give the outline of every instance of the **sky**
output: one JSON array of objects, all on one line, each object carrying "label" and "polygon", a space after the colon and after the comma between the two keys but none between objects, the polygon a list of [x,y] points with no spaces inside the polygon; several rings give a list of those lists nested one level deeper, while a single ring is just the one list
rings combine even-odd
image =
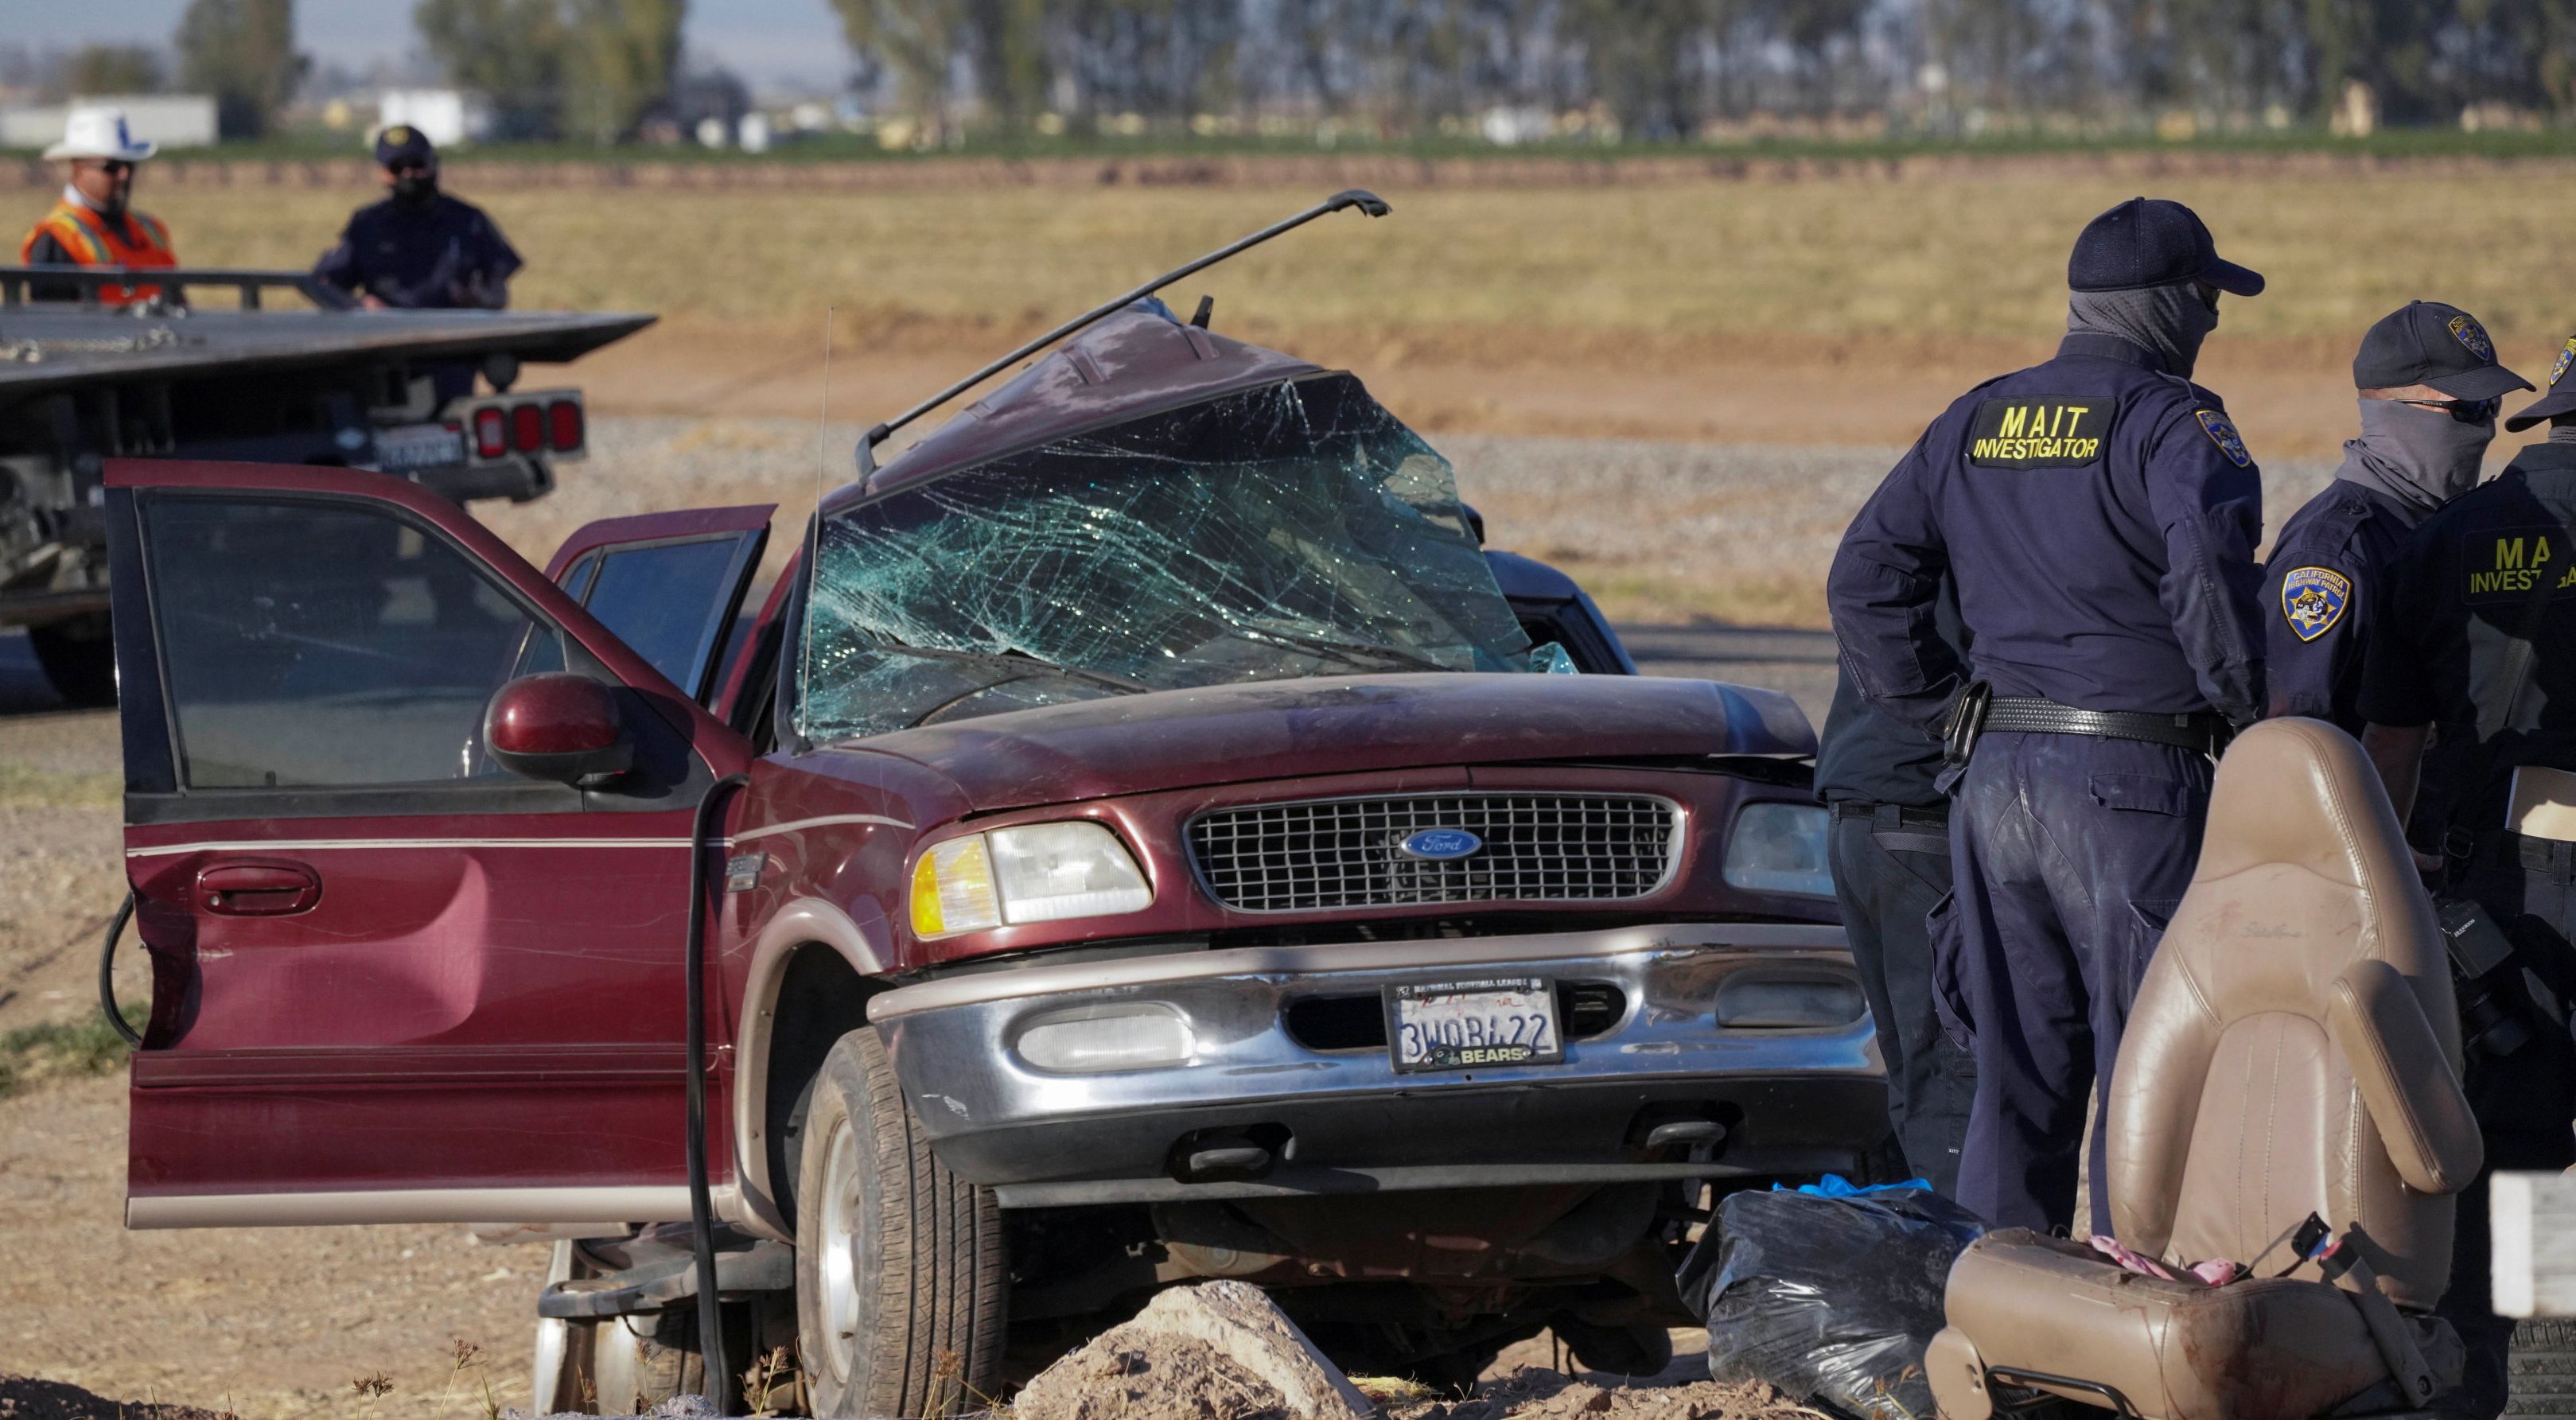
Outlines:
[{"label": "sky", "polygon": [[[838,91],[847,69],[846,48],[837,18],[826,0],[691,0],[684,40],[694,61],[727,67],[760,90]],[[78,5],[47,0],[7,0],[6,39],[40,50],[99,42],[167,44],[187,0],[82,0]],[[416,49],[408,0],[296,0],[299,45],[319,63],[365,70],[380,60],[398,63]]]}]

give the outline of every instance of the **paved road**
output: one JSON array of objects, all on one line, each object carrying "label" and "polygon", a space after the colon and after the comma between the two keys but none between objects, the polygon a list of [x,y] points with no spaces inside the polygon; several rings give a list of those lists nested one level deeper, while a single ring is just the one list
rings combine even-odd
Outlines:
[{"label": "paved road", "polygon": [[1772,688],[1790,693],[1820,729],[1837,679],[1835,645],[1830,631],[1699,625],[1627,625],[1616,628],[1643,671],[1651,675],[1698,677]]}]

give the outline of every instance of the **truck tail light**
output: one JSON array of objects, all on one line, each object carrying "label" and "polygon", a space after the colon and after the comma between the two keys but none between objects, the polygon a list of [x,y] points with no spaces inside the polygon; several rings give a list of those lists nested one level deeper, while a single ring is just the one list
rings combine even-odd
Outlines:
[{"label": "truck tail light", "polygon": [[475,411],[473,418],[476,451],[478,456],[486,459],[502,457],[508,450],[504,413],[499,407],[484,407]]},{"label": "truck tail light", "polygon": [[560,452],[571,452],[581,448],[585,433],[583,408],[578,402],[571,400],[556,400],[545,407],[551,449]]},{"label": "truck tail light", "polygon": [[546,416],[541,406],[531,403],[516,406],[510,410],[512,447],[519,453],[537,453],[544,447],[546,435]]}]

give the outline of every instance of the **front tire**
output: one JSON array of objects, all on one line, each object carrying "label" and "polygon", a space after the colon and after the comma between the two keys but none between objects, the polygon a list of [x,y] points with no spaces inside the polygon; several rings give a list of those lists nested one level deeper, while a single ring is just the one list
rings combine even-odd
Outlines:
[{"label": "front tire", "polygon": [[1004,1335],[1004,1271],[1000,1214],[991,1193],[953,1175],[933,1156],[909,1109],[877,1031],[862,1027],[834,1044],[816,1080],[800,1143],[796,1270],[799,1351],[812,1414],[819,1417],[943,1414],[977,1405],[997,1386]]},{"label": "front tire", "polygon": [[98,708],[116,703],[116,668],[113,642],[106,614],[100,613],[28,628],[31,651],[55,692],[69,705],[76,708]]}]

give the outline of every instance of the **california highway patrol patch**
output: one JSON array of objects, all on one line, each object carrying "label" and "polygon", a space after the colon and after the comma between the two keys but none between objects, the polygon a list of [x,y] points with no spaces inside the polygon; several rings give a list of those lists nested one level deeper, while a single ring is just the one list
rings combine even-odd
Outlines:
[{"label": "california highway patrol patch", "polygon": [[2492,360],[2494,356],[2492,341],[2476,320],[2464,313],[2450,318],[2447,328],[2470,352],[2481,360]]},{"label": "california highway patrol patch", "polygon": [[2224,414],[2214,410],[2203,409],[2195,412],[2195,416],[2204,431],[2227,458],[2240,467],[2250,467],[2252,463],[2251,455],[2241,437]]},{"label": "california highway patrol patch", "polygon": [[2571,338],[2565,344],[2555,360],[2545,383],[2549,387],[2554,388],[2566,374],[2572,363],[2576,363],[2576,338]]},{"label": "california highway patrol patch", "polygon": [[2349,604],[2352,585],[2347,577],[2329,569],[2311,566],[2292,569],[2284,579],[2282,590],[2282,611],[2286,622],[2302,642],[2312,642],[2334,627]]}]

